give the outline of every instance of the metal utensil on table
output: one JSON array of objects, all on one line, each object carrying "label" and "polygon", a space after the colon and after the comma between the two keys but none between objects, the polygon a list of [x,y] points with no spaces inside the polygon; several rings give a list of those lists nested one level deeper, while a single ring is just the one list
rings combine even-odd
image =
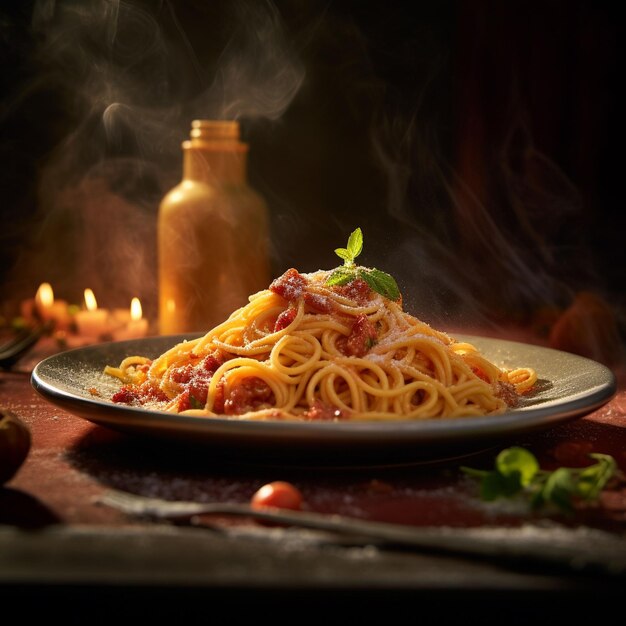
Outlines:
[{"label": "metal utensil on table", "polygon": [[151,519],[195,523],[200,516],[209,515],[245,517],[286,526],[329,532],[348,538],[351,543],[363,545],[373,544],[383,547],[409,548],[427,552],[477,558],[494,561],[522,564],[550,565],[574,573],[589,573],[616,576],[626,576],[626,538],[590,528],[572,529],[559,526],[550,527],[524,526],[520,528],[484,527],[474,528],[457,528],[449,527],[423,528],[397,524],[369,521],[337,515],[327,515],[311,512],[280,509],[255,509],[245,504],[172,501],[145,497],[113,490],[105,493],[97,501],[131,515]]},{"label": "metal utensil on table", "polygon": [[26,328],[18,332],[10,339],[0,346],[0,369],[10,370],[26,353],[32,349],[39,340],[49,329],[46,325],[41,325],[33,328]]}]

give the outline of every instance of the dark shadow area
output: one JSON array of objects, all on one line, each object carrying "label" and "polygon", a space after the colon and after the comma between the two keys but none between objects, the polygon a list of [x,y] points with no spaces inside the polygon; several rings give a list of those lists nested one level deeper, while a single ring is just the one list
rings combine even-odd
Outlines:
[{"label": "dark shadow area", "polygon": [[10,526],[14,526],[31,530],[58,523],[61,521],[55,513],[38,500],[27,494],[15,489],[4,487],[0,489],[0,525],[4,524]]},{"label": "dark shadow area", "polygon": [[[78,304],[88,284],[107,307],[122,306],[139,293],[147,316],[154,317],[156,294],[154,230],[159,200],[181,178],[181,145],[194,118],[237,117],[250,147],[249,179],[270,206],[274,273],[293,267],[306,272],[337,265],[333,251],[357,225],[366,233],[363,263],[395,274],[410,312],[435,323],[484,321],[527,324],[546,333],[582,292],[592,292],[608,304],[623,339],[624,275],[621,151],[623,130],[618,4],[602,1],[511,2],[452,0],[381,5],[372,1],[178,2],[35,2],[8,3],[0,12],[0,131],[1,186],[5,199],[1,206],[0,285],[16,299],[31,297],[42,280],[53,282],[59,296]],[[16,302],[5,302],[7,316]]]},{"label": "dark shadow area", "polygon": [[265,483],[277,480],[292,482],[303,494],[306,508],[322,513],[354,515],[378,520],[418,525],[438,525],[469,526],[495,523],[514,526],[534,519],[553,520],[561,524],[577,526],[581,524],[618,532],[623,524],[624,510],[607,503],[582,507],[573,515],[519,508],[481,506],[478,484],[463,475],[461,466],[492,470],[496,455],[504,448],[515,445],[528,448],[536,455],[543,469],[555,469],[560,466],[583,467],[591,462],[589,453],[612,454],[622,469],[626,466],[626,457],[617,444],[619,427],[608,424],[577,420],[557,427],[521,437],[504,439],[461,456],[425,463],[331,467],[303,462],[297,464],[273,463],[266,458],[260,463],[240,450],[212,449],[204,445],[193,445],[120,434],[101,427],[95,427],[64,455],[80,473],[88,474],[104,486],[144,496],[202,502],[248,502],[253,493]]},{"label": "dark shadow area", "polygon": [[140,484],[145,480],[144,491],[149,488],[151,479],[159,482],[167,489],[177,484],[181,489],[178,499],[185,499],[183,484],[187,480],[200,486],[207,478],[225,479],[225,487],[231,488],[239,480],[250,483],[257,483],[281,477],[296,480],[343,483],[344,481],[365,480],[371,475],[391,477],[410,474],[422,479],[444,474],[460,460],[484,453],[484,446],[457,457],[422,460],[382,463],[328,464],[321,450],[318,455],[285,457],[274,460],[270,454],[239,447],[216,446],[149,437],[118,433],[103,427],[96,426],[73,447],[66,452],[66,458],[78,469],[113,487],[130,489],[131,485],[121,483],[129,477],[135,474]]},{"label": "dark shadow area", "polygon": [[[505,589],[443,589],[433,588],[390,590],[375,588],[321,588],[314,590],[290,589],[247,588],[131,587],[108,587],[45,585],[26,588],[14,585],[0,589],[0,598],[7,606],[13,603],[25,603],[32,607],[29,614],[46,618],[52,617],[62,619],[67,625],[84,624],[86,614],[91,624],[130,624],[145,620],[158,624],[168,624],[178,620],[206,620],[206,612],[228,614],[229,618],[258,620],[260,615],[271,615],[275,624],[289,624],[294,619],[286,616],[301,613],[306,606],[306,622],[321,620],[336,624],[335,616],[350,614],[351,619],[382,622],[392,619],[396,623],[414,624],[426,618],[450,625],[466,625],[468,613],[485,625],[500,625],[505,615],[507,624],[514,626],[526,626],[530,623],[543,624],[597,620],[598,611],[609,612],[621,609],[620,582],[582,581],[559,591],[535,589],[516,591]],[[581,602],[581,594],[593,598],[593,602]]]}]

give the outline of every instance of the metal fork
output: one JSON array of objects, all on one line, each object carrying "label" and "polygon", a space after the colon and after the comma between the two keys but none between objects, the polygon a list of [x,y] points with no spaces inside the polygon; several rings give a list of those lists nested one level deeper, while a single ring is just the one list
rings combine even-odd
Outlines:
[{"label": "metal fork", "polygon": [[555,566],[577,573],[587,572],[609,575],[626,575],[626,539],[590,528],[574,530],[558,526],[552,527],[527,526],[520,528],[455,528],[449,527],[421,528],[398,524],[360,520],[343,516],[282,509],[254,509],[246,504],[171,501],[140,496],[113,490],[104,493],[97,501],[130,515],[157,520],[168,520],[198,524],[200,515],[214,515],[244,517],[281,525],[325,531],[338,534],[362,545],[373,544],[391,547],[396,546],[443,554],[480,558],[495,561]]},{"label": "metal fork", "polygon": [[33,328],[29,328],[21,330],[12,338],[0,346],[0,368],[7,370],[11,369],[19,360],[23,356],[28,352],[49,329],[48,325],[41,325]]}]

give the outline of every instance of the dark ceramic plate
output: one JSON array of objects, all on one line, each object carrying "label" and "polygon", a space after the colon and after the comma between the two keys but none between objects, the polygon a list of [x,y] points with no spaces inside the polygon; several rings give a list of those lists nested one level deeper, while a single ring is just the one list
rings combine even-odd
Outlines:
[{"label": "dark ceramic plate", "polygon": [[[424,462],[458,457],[505,442],[521,435],[550,428],[594,411],[609,401],[616,391],[616,380],[610,369],[594,361],[568,353],[512,341],[455,334],[456,339],[470,341],[489,359],[502,366],[530,366],[537,371],[539,378],[537,389],[514,410],[499,416],[460,418],[456,419],[385,422],[328,422],[240,421],[232,419],[209,419],[175,414],[116,404],[107,400],[118,387],[118,381],[102,373],[105,365],[116,365],[127,356],[136,354],[155,357],[182,340],[191,339],[194,335],[167,336],[101,344],[72,350],[46,358],[34,368],[31,381],[34,388],[50,402],[96,424],[123,432],[187,445],[202,446],[246,460],[270,461],[276,463],[350,464]],[[96,388],[99,398],[89,391]]]}]

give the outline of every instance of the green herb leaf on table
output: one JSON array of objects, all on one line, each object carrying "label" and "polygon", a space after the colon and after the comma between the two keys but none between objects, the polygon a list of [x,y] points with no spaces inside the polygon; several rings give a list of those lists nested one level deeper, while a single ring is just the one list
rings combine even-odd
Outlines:
[{"label": "green herb leaf on table", "polygon": [[595,464],[585,468],[581,471],[578,478],[577,489],[580,496],[586,499],[593,499],[597,498],[600,492],[609,481],[617,472],[617,465],[615,459],[609,455],[597,453],[593,453],[589,456],[597,461]]},{"label": "green herb leaf on table", "polygon": [[547,475],[544,484],[535,492],[532,502],[534,507],[537,508],[550,503],[565,511],[573,511],[573,505],[572,500],[576,492],[576,482],[574,474],[569,468],[561,467],[552,472]]},{"label": "green herb leaf on table", "polygon": [[531,506],[535,509],[550,505],[567,512],[573,511],[576,500],[587,501],[596,500],[618,470],[616,462],[609,454],[593,454],[589,455],[596,463],[582,468],[560,467],[553,471],[542,470],[535,456],[529,451],[520,447],[512,447],[501,451],[496,457],[493,470],[483,470],[462,466],[461,470],[467,475],[479,480],[481,497],[488,502],[501,498],[527,498]]},{"label": "green herb leaf on table", "polygon": [[539,464],[534,455],[524,448],[518,447],[513,447],[504,450],[498,454],[495,464],[496,471],[504,476],[514,478],[521,488],[529,485],[537,473],[540,469]]},{"label": "green herb leaf on table", "polygon": [[372,290],[391,300],[397,300],[401,297],[398,285],[392,276],[378,269],[356,266],[355,260],[361,253],[363,249],[363,237],[361,229],[357,227],[349,237],[346,248],[335,248],[335,253],[344,261],[344,265],[332,271],[326,282],[327,286],[338,286],[345,285],[359,278],[365,281]]}]

